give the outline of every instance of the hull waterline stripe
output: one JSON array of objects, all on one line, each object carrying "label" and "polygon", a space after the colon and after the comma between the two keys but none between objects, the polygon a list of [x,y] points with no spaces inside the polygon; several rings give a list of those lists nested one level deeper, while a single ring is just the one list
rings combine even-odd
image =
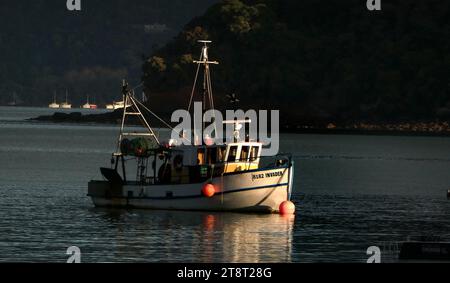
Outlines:
[{"label": "hull waterline stripe", "polygon": [[[123,197],[125,196],[114,197],[112,198],[121,199],[138,199],[159,200],[168,200],[185,199],[202,198],[206,198],[202,195],[200,194],[198,195],[183,196],[163,197]],[[288,185],[288,183],[281,183],[283,184],[278,184],[255,187],[246,188],[233,190],[226,191],[222,194],[227,194],[240,192],[247,191],[265,189],[270,188],[274,188]],[[217,195],[221,195],[222,193],[223,192],[218,192]]]}]

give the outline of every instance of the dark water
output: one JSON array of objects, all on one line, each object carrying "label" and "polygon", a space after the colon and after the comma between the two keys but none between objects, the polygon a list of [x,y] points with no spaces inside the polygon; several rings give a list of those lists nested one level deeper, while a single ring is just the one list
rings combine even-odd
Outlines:
[{"label": "dark water", "polygon": [[431,137],[340,136],[318,135],[281,135],[282,151],[294,153],[296,166],[294,201],[297,207],[297,216],[212,213],[95,209],[86,195],[88,180],[100,178],[99,166],[108,166],[111,153],[114,149],[118,129],[112,126],[47,124],[24,122],[23,119],[48,113],[49,109],[15,108],[0,108],[0,262],[63,262],[67,261],[66,248],[77,245],[81,250],[83,262],[328,262],[366,262],[366,249],[374,244],[383,249],[382,261],[395,261],[395,255],[387,252],[386,247],[391,243],[416,236],[431,235],[450,240],[450,202],[446,198],[446,190],[450,188],[450,139]]}]

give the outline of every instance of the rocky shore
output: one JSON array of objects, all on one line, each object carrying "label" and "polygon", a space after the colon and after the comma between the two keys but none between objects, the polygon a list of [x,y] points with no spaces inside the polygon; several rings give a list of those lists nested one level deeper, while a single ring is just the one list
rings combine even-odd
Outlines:
[{"label": "rocky shore", "polygon": [[[446,136],[450,136],[450,123],[447,121],[435,121],[433,122],[413,122],[391,123],[380,123],[376,124],[368,123],[358,123],[340,124],[330,123],[322,125],[310,125],[294,124],[284,125],[280,126],[281,132],[290,133],[304,133],[327,134],[355,134],[378,135],[401,135]],[[93,114],[83,115],[79,112],[67,113],[63,113],[57,112],[52,115],[38,117],[30,119],[30,121],[35,121],[61,123],[91,123],[114,124],[119,124],[122,118],[123,110],[119,109],[111,112],[100,114]],[[167,121],[171,120],[169,114],[161,116]],[[134,124],[140,124],[137,120],[130,119],[129,123]]]},{"label": "rocky shore", "polygon": [[56,123],[107,123],[114,124],[119,123],[122,117],[123,110],[116,110],[113,112],[98,114],[92,114],[84,115],[80,112],[65,113],[57,112],[52,115],[41,116],[29,119],[29,121],[53,122]]},{"label": "rocky shore", "polygon": [[300,133],[306,133],[349,134],[389,135],[411,135],[434,136],[450,136],[450,123],[446,121],[438,121],[434,122],[412,122],[390,123],[381,123],[377,124],[367,123],[354,123],[341,125],[332,123],[322,126],[310,126],[306,125],[290,126],[281,127],[283,132]]}]

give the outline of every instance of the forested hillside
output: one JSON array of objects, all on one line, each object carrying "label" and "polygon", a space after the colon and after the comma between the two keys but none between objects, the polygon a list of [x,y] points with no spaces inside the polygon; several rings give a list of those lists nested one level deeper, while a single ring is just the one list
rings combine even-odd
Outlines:
[{"label": "forested hillside", "polygon": [[69,99],[75,104],[84,103],[87,94],[99,104],[120,99],[120,80],[126,77],[136,84],[140,81],[143,56],[157,47],[161,46],[178,33],[194,16],[202,14],[215,0],[172,0],[168,1],[152,0],[83,0],[81,12],[71,12],[66,9],[66,0],[0,0],[0,105],[7,103],[12,99],[12,94],[16,93],[19,100],[26,105],[47,105],[53,98],[53,93],[57,92],[59,102],[64,98],[65,89],[69,90]]},{"label": "forested hillside", "polygon": [[226,103],[225,94],[237,93],[243,108],[280,108],[284,121],[299,121],[303,123],[348,123],[365,121],[373,122],[429,121],[450,119],[450,2],[443,0],[411,1],[382,0],[382,11],[368,12],[365,1],[357,0],[305,0],[301,1],[285,0],[225,0],[209,8],[205,14],[192,20],[176,38],[163,47],[149,53],[145,59],[143,79],[154,104],[161,108],[165,105],[186,106],[195,67],[191,63],[192,59],[198,57],[200,46],[195,40],[206,38],[212,40],[211,58],[220,61],[220,65],[213,67],[213,86],[223,107]]}]

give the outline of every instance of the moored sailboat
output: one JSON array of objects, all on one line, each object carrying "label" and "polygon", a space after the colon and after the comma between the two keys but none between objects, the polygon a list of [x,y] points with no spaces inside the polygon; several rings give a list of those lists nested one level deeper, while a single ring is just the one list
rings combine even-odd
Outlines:
[{"label": "moored sailboat", "polygon": [[68,101],[68,92],[66,89],[66,98],[65,102],[64,102],[60,104],[60,108],[65,109],[71,109],[72,107],[72,106]]},{"label": "moored sailboat", "polygon": [[13,92],[12,96],[12,100],[6,104],[8,105],[7,106],[15,107],[21,105],[22,103],[22,102],[18,96],[16,92]]},{"label": "moored sailboat", "polygon": [[87,95],[87,99],[85,104],[81,107],[84,109],[97,109],[97,105],[95,104],[90,103],[89,100],[89,95]]},{"label": "moored sailboat", "polygon": [[49,106],[49,108],[56,109],[60,107],[60,106],[56,101],[56,93],[54,93],[53,102],[49,104],[48,108]]}]

